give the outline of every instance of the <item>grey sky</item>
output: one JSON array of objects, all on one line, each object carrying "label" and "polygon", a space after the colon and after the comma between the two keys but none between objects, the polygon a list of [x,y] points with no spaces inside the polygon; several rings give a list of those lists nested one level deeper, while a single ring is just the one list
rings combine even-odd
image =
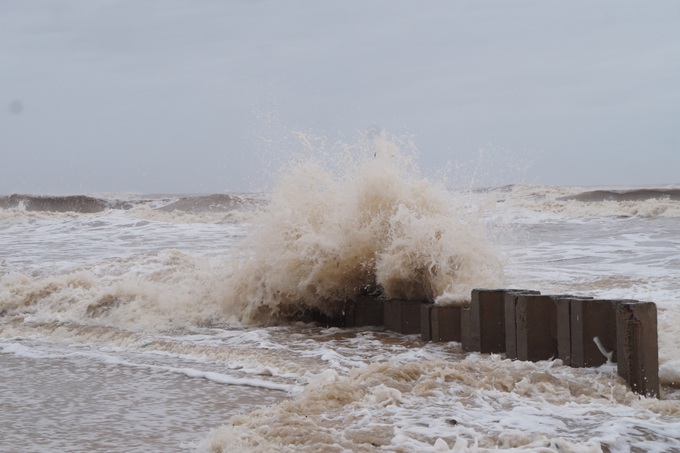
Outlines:
[{"label": "grey sky", "polygon": [[450,162],[477,174],[476,185],[498,185],[516,182],[552,184],[633,185],[680,183],[680,1],[448,1],[444,2],[388,1],[250,1],[128,0],[48,1],[0,0],[0,193],[205,192],[258,189],[268,181],[262,170],[296,150],[290,131],[301,131],[335,140],[354,141],[360,132],[377,126],[395,134],[412,134],[420,152],[420,167],[430,175]]}]

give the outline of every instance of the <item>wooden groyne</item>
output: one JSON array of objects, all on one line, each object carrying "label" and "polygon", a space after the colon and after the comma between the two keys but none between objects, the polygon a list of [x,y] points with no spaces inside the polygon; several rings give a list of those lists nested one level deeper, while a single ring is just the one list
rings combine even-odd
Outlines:
[{"label": "wooden groyne", "polygon": [[655,303],[632,300],[614,300],[566,295],[546,295],[537,291],[521,289],[473,289],[470,302],[457,306],[439,306],[428,301],[386,300],[365,295],[346,303],[339,324],[347,327],[382,326],[387,330],[409,335],[419,334],[424,341],[460,341],[464,351],[486,353],[505,354],[507,358],[528,361],[559,359],[566,365],[574,367],[597,367],[609,362],[616,363],[618,373],[637,394],[659,398],[657,312]]}]

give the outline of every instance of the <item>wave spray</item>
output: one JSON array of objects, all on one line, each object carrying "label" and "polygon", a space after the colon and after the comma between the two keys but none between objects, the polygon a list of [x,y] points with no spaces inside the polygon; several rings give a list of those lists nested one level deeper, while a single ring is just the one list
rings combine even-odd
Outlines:
[{"label": "wave spray", "polygon": [[245,322],[273,322],[281,318],[294,318],[310,308],[329,315],[338,314],[345,301],[363,293],[376,294],[382,297],[434,301],[443,305],[468,300],[472,287],[501,285],[503,271],[500,258],[489,245],[483,224],[451,192],[421,176],[412,156],[403,153],[392,139],[384,132],[363,139],[353,146],[346,146],[332,157],[304,159],[286,166],[268,204],[256,217],[252,233],[239,248],[237,262],[227,285],[229,311]]}]

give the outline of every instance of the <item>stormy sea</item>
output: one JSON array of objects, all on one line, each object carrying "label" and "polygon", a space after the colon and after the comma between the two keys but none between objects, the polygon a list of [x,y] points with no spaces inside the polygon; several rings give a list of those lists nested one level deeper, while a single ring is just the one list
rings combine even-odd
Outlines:
[{"label": "stormy sea", "polygon": [[[426,451],[661,452],[680,450],[680,186],[634,187],[574,187],[526,185],[480,188],[454,187],[423,176],[414,157],[385,140],[361,151],[335,157],[297,160],[284,167],[271,190],[255,193],[182,194],[3,194],[0,198],[0,452],[294,451],[321,452]],[[308,314],[337,315],[346,301],[368,291],[387,298],[427,299],[439,304],[465,304],[475,288],[517,287],[555,293],[652,301],[658,305],[660,400],[632,394],[611,364],[596,368],[570,368],[555,360],[533,363],[508,360],[504,356],[462,352],[460,343],[424,343],[419,336],[400,336],[378,327],[344,329],[315,323]]]}]

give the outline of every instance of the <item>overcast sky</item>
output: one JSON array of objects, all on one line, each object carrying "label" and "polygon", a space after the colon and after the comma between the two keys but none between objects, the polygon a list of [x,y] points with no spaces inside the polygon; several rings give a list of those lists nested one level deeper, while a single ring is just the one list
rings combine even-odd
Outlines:
[{"label": "overcast sky", "polygon": [[450,163],[477,173],[475,184],[489,186],[517,183],[576,185],[655,185],[680,183],[680,1],[378,1],[80,0],[76,1],[0,0],[0,193],[188,193],[257,190],[267,183],[266,170],[273,162],[298,150],[291,134],[296,130],[334,140],[355,141],[361,132],[375,127],[397,135],[411,135],[420,151],[420,167],[427,176]]}]

